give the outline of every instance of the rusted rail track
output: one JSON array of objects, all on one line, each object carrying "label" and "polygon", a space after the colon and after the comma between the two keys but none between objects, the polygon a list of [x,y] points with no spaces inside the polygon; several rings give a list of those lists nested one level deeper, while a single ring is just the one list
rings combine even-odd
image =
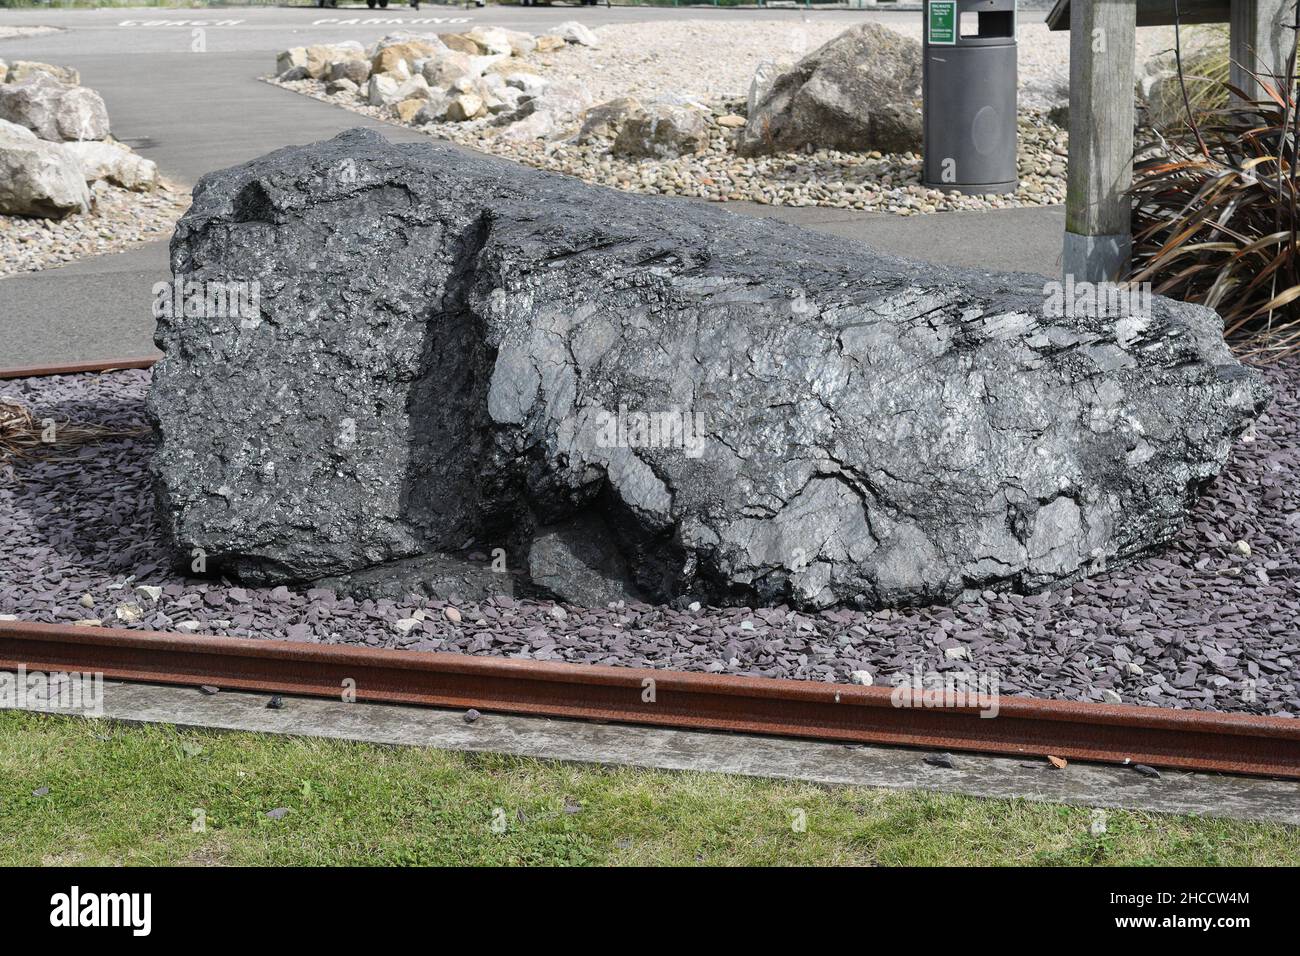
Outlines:
[{"label": "rusted rail track", "polygon": [[402,651],[20,622],[0,622],[0,670],[103,672],[105,678],[338,698],[352,686],[357,700],[410,704],[816,739],[1020,755],[1050,755],[1081,760],[1300,778],[1300,720],[1283,718],[1003,697],[996,717],[981,717],[976,707],[895,707],[889,688],[530,661],[447,653]]},{"label": "rusted rail track", "polygon": [[110,360],[99,360],[61,365],[15,367],[0,370],[0,380],[96,372],[104,372],[122,369],[140,369],[152,367],[158,359],[158,355]]}]

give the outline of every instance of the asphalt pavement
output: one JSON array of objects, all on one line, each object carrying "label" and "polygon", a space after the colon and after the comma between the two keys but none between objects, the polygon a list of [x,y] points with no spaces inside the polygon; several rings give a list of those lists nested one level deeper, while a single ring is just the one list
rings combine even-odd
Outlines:
[{"label": "asphalt pavement", "polygon": [[[0,10],[0,26],[55,26],[59,32],[0,41],[0,58],[40,60],[74,66],[105,99],[115,135],[154,162],[170,180],[189,186],[208,172],[248,160],[282,146],[317,141],[358,125],[377,128],[393,140],[420,141],[423,135],[274,87],[257,79],[271,71],[274,53],[290,46],[355,39],[367,43],[395,30],[458,32],[483,24],[538,32],[571,18],[593,27],[609,23],[707,19],[834,20],[848,26],[868,18],[893,23],[918,13],[644,7],[470,7],[422,4],[420,12],[394,6],[373,12],[361,4],[327,8],[296,6],[187,9]],[[169,277],[165,241],[36,273],[0,279],[0,367],[140,356],[152,353],[151,286]],[[892,254],[982,269],[1058,274],[1064,216],[1060,206],[905,217],[816,207],[790,208],[731,202],[728,208],[741,214],[772,217],[863,242]]]}]

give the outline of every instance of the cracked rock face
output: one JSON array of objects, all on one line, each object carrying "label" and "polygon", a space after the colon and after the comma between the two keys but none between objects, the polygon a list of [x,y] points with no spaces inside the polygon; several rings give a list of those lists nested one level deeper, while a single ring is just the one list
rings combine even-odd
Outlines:
[{"label": "cracked rock face", "polygon": [[[860,244],[690,203],[629,195],[432,144],[391,145],[372,132],[351,131],[329,142],[285,150],[203,179],[171,245],[175,278],[200,283],[258,282],[257,307],[236,317],[160,316],[151,404],[162,445],[153,467],[160,511],[180,559],[201,548],[210,567],[257,582],[311,580],[387,565],[419,569],[416,556],[503,548],[512,571],[526,568],[535,534],[548,591],[596,600],[602,578],[618,593],[762,604],[887,606],[952,601],[971,589],[1033,590],[1074,579],[1168,541],[1200,487],[1220,471],[1232,443],[1269,401],[1263,379],[1231,358],[1212,311],[1155,297],[1139,317],[1046,317],[1042,277],[953,270],[878,255]],[[588,552],[602,556],[590,573],[565,573]]]},{"label": "cracked rock face", "polygon": [[920,42],[875,23],[863,23],[848,29],[809,54],[766,85],[760,81],[749,112],[749,118],[736,143],[740,154],[749,156],[795,151],[806,148],[896,152],[920,151],[923,137],[921,109],[922,53]]},{"label": "cracked rock face", "polygon": [[108,114],[102,98],[93,90],[64,83],[44,72],[37,72],[26,79],[0,86],[0,117],[30,129],[43,140],[58,142],[102,140],[108,136],[110,131]]}]

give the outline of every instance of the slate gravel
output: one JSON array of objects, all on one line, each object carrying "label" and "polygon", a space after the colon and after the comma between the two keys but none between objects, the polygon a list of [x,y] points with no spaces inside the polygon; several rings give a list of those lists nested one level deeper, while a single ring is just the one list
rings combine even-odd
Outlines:
[{"label": "slate gravel", "polygon": [[[0,461],[0,616],[47,622],[97,621],[108,626],[497,655],[506,657],[848,682],[852,672],[868,671],[877,685],[920,671],[997,674],[1002,693],[1073,700],[1112,701],[1171,707],[1300,716],[1300,360],[1265,370],[1277,390],[1274,402],[1194,509],[1192,520],[1171,547],[1136,563],[1059,591],[1030,596],[993,594],[955,608],[808,614],[772,609],[624,606],[595,610],[501,597],[478,604],[461,603],[452,615],[444,603],[359,602],[322,590],[261,589],[181,577],[165,566],[146,473],[152,440],[146,435],[81,448],[55,449],[44,458]],[[0,398],[30,404],[39,416],[124,427],[142,426],[149,372],[122,372],[0,382]]]}]

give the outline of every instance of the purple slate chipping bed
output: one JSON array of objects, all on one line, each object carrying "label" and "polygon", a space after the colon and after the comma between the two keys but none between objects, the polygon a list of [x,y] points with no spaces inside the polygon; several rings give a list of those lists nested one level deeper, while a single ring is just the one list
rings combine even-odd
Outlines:
[{"label": "purple slate chipping bed", "polygon": [[[926,671],[996,672],[1003,693],[1101,702],[1104,690],[1119,694],[1124,703],[1300,716],[1300,360],[1265,370],[1278,391],[1274,403],[1197,505],[1192,520],[1172,546],[1146,559],[1063,590],[1030,596],[991,593],[957,608],[793,613],[786,609],[705,608],[695,611],[643,605],[590,609],[508,598],[458,605],[461,621],[453,623],[441,602],[358,602],[329,591],[242,587],[226,581],[187,579],[171,570],[159,542],[147,472],[152,440],[146,435],[0,464],[0,613],[31,621],[68,623],[97,617],[106,625],[245,637],[450,651],[532,659],[848,682],[853,671],[869,671],[877,685],[888,685],[892,675]],[[121,372],[0,382],[0,397],[22,401],[44,416],[125,427],[142,424],[149,372]],[[138,620],[118,619],[123,603],[139,607]],[[163,589],[155,601],[139,585]]]}]

